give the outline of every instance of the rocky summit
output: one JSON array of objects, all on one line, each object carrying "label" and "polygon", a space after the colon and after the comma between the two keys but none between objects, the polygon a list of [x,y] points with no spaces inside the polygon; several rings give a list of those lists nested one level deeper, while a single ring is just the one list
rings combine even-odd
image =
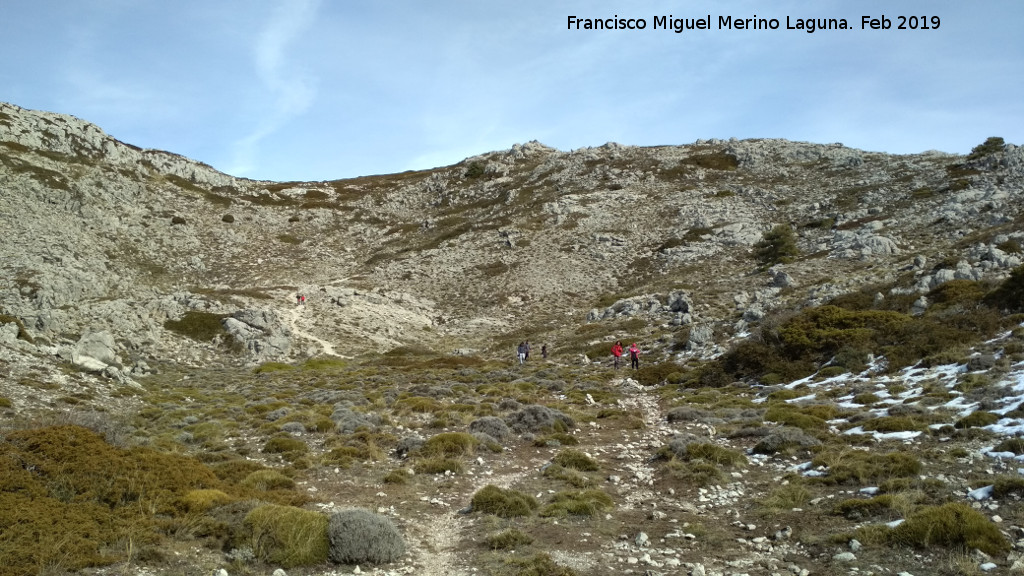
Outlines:
[{"label": "rocky summit", "polygon": [[[679,146],[638,147],[614,144],[562,152],[533,141],[430,170],[315,182],[274,182],[239,179],[182,156],[120,142],[85,120],[0,104],[0,534],[0,574],[544,574],[966,574],[1024,572],[1024,481],[1018,468],[1024,431],[1024,149],[992,136],[966,156],[939,152],[899,155],[776,139],[706,140]],[[640,347],[639,367],[613,365],[613,342]]]}]

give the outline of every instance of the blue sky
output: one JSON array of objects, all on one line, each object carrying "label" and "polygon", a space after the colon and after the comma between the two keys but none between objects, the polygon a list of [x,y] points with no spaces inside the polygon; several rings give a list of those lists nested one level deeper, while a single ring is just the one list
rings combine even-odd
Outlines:
[{"label": "blue sky", "polygon": [[[913,153],[932,149],[964,153],[993,134],[1024,145],[1024,2],[1017,0],[784,1],[578,1],[524,0],[500,3],[477,0],[176,0],[7,0],[3,8],[4,32],[0,37],[0,99],[23,107],[66,113],[91,121],[124,142],[186,155],[232,175],[273,180],[323,180],[443,166],[473,155],[535,139],[564,151],[613,141],[631,145],[687,144],[702,138],[779,137],[896,153]],[[647,30],[567,30],[569,15],[581,18],[644,18]],[[653,30],[654,16],[712,17],[712,30]],[[853,30],[787,31],[787,18],[845,18]],[[777,18],[778,30],[719,30],[718,17]],[[939,16],[939,29],[897,30],[899,16]],[[861,17],[884,15],[893,23],[889,30],[861,29]]]}]

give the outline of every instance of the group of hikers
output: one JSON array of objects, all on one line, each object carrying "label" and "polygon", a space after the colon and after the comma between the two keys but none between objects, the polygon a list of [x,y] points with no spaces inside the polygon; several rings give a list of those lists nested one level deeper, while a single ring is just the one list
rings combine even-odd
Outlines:
[{"label": "group of hikers", "polygon": [[[531,347],[528,341],[524,341],[519,343],[517,350],[517,354],[520,364],[523,364],[529,358]],[[548,353],[546,344],[541,345],[541,354],[543,359],[547,359]]]},{"label": "group of hikers", "polygon": [[[639,361],[640,349],[634,341],[627,350],[629,354],[632,369],[639,369]],[[624,352],[623,346],[621,341],[616,341],[616,343],[612,346],[611,351],[613,358],[613,362],[615,369],[619,368],[621,358]]]},{"label": "group of hikers", "polygon": [[[613,357],[613,364],[616,369],[619,368],[622,356],[625,352],[629,353],[630,360],[632,369],[639,369],[639,363],[640,349],[634,341],[628,349],[624,349],[621,341],[616,341],[610,350]],[[520,364],[523,364],[529,359],[531,347],[529,341],[521,341],[517,348],[517,355]],[[541,354],[543,359],[547,359],[548,353],[546,343],[541,348]]]}]

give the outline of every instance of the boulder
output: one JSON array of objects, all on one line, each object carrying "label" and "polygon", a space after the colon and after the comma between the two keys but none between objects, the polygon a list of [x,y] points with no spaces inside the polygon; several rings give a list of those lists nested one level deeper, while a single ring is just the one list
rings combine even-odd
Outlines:
[{"label": "boulder", "polygon": [[72,350],[71,360],[74,365],[84,370],[92,372],[102,372],[109,366],[118,364],[116,357],[114,338],[108,331],[87,333],[81,337]]}]

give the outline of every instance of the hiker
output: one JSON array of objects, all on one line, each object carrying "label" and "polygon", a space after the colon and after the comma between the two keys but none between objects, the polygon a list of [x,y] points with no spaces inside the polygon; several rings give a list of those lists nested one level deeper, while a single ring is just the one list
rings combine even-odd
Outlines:
[{"label": "hiker", "polygon": [[301,294],[296,294],[296,302],[297,306],[302,304],[302,298]]},{"label": "hiker", "polygon": [[623,349],[621,341],[616,341],[616,343],[612,346],[611,351],[613,358],[614,367],[617,369],[619,366],[620,360],[623,353]]},{"label": "hiker", "polygon": [[524,342],[520,342],[517,351],[518,357],[520,364],[523,364],[526,358],[527,353],[526,350],[526,345]]},{"label": "hiker", "polygon": [[306,300],[305,294],[304,296],[303,294],[300,298],[301,305],[305,306]]},{"label": "hiker", "polygon": [[639,360],[640,350],[635,342],[633,342],[628,350],[630,355],[632,369],[639,369]]},{"label": "hiker", "polygon": [[525,359],[528,360],[530,351],[530,345],[528,341],[524,341],[525,349]]},{"label": "hiker", "polygon": [[547,359],[547,348],[546,344],[542,344],[541,352],[542,356],[542,359]]}]

